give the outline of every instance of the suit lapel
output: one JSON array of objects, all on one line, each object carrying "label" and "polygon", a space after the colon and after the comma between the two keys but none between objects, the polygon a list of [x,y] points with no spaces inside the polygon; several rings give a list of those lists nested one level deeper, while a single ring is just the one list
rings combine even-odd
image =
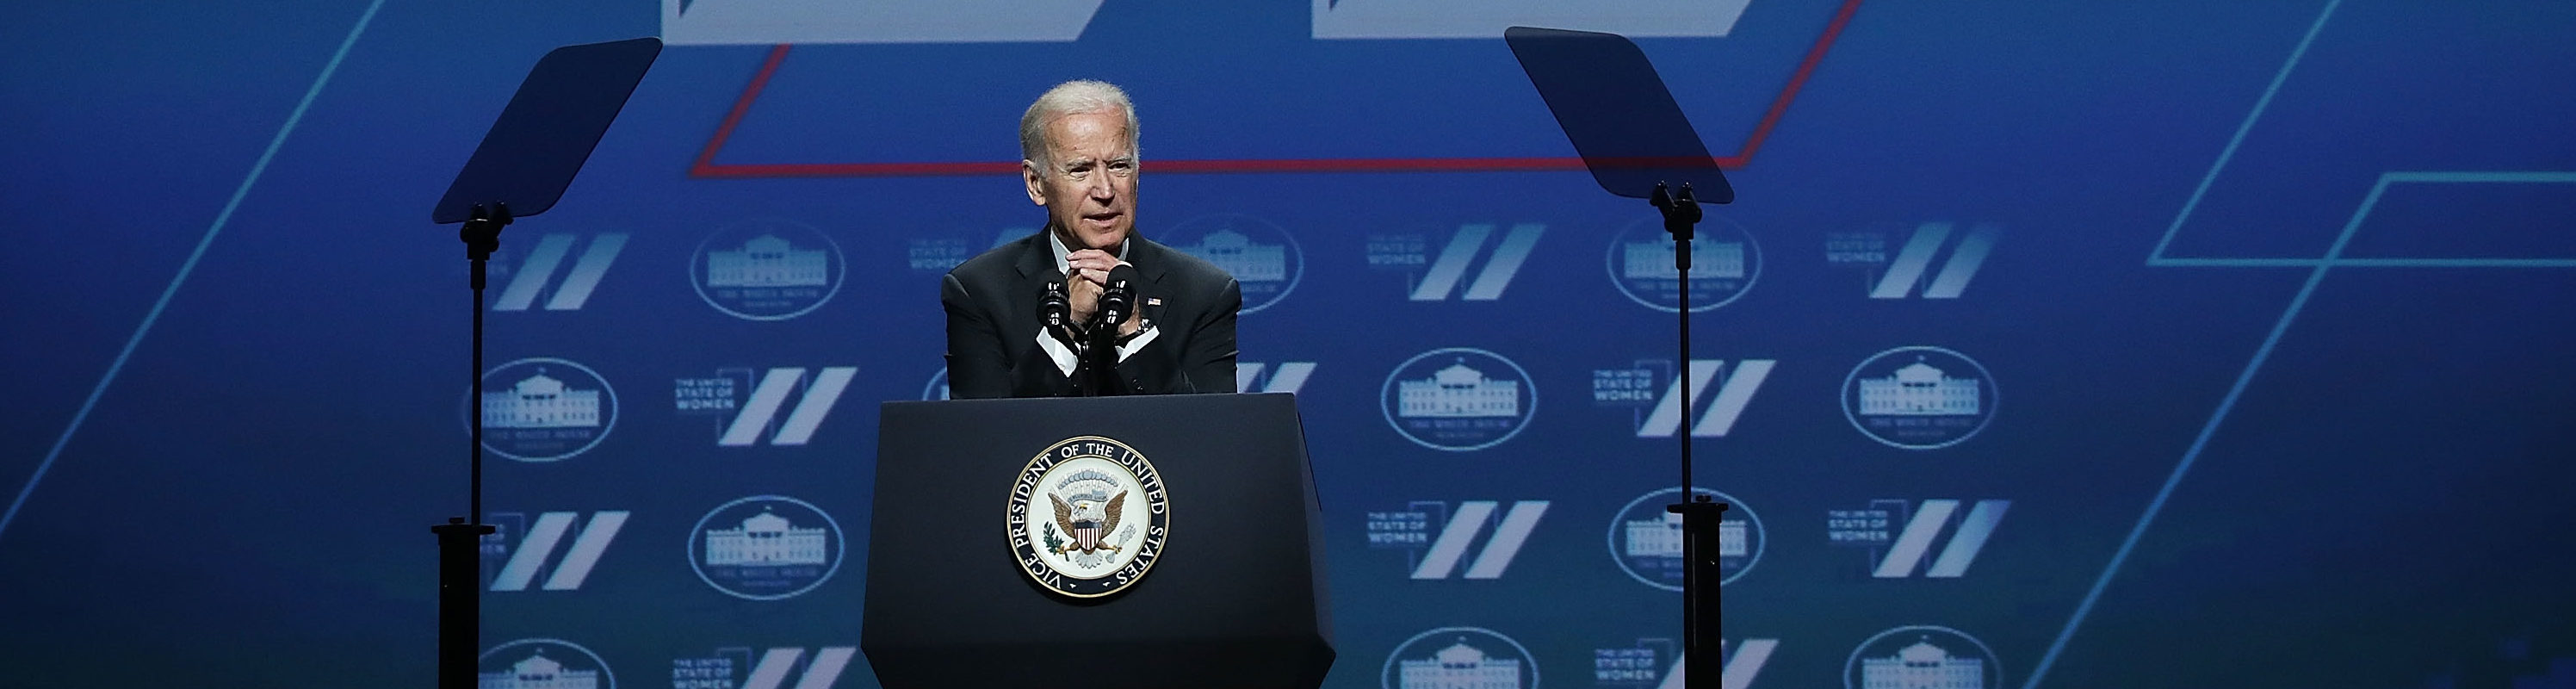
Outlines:
[{"label": "suit lapel", "polygon": [[1128,262],[1137,268],[1147,282],[1160,284],[1168,272],[1171,261],[1167,260],[1169,248],[1141,237],[1134,237],[1130,240],[1133,244]]},{"label": "suit lapel", "polygon": [[1173,298],[1166,290],[1158,288],[1170,271],[1172,249],[1139,237],[1132,237],[1128,262],[1137,267],[1140,275],[1147,284],[1155,287],[1142,290],[1144,299],[1138,306],[1138,313],[1150,323],[1159,323]]},{"label": "suit lapel", "polygon": [[1003,297],[1007,305],[1004,313],[1000,315],[1007,350],[1015,362],[1036,345],[1028,334],[1037,332],[1042,326],[1037,312],[1041,285],[1053,272],[1052,254],[1046,245],[1045,230],[1015,243],[1019,252],[1013,265],[1019,277]]},{"label": "suit lapel", "polygon": [[1041,229],[1038,233],[1018,241],[1019,255],[1014,264],[1024,282],[1033,282],[1039,280],[1048,273],[1054,270],[1052,251],[1047,245],[1046,230]]}]

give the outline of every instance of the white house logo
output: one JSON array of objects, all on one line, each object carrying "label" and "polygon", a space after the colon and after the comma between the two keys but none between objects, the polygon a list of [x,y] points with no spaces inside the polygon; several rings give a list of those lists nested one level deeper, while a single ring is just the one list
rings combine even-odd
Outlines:
[{"label": "white house logo", "polygon": [[542,235],[526,257],[512,268],[508,281],[490,306],[492,311],[526,311],[537,307],[542,296],[542,309],[550,311],[579,310],[592,295],[607,271],[627,243],[629,236],[623,233],[602,233],[592,238],[559,283],[553,282],[555,274],[579,242],[575,234],[555,233]]},{"label": "white house logo", "polygon": [[1993,651],[1980,641],[1958,630],[1935,626],[1904,626],[1884,631],[1863,642],[1847,659],[1844,675],[1845,689],[1913,688],[1962,689],[1999,689],[2005,685],[2002,668]]},{"label": "white house logo", "polygon": [[[1408,503],[1404,510],[1370,511],[1366,522],[1368,545],[1374,549],[1407,551],[1409,578],[1427,580],[1445,579],[1458,575],[1465,579],[1496,579],[1502,576],[1551,504],[1547,500],[1514,501],[1506,511],[1498,501],[1461,501],[1453,513],[1445,502],[1419,501]],[[1468,563],[1461,575],[1459,564]],[[1472,548],[1475,558],[1466,558]]]},{"label": "white house logo", "polygon": [[856,646],[829,646],[811,650],[803,647],[774,647],[763,650],[750,647],[720,647],[708,656],[675,658],[672,663],[671,686],[677,689],[809,689],[830,689],[859,652]]},{"label": "white house logo", "polygon": [[[1772,359],[1737,360],[1731,368],[1725,360],[1693,360],[1684,375],[1673,375],[1670,361],[1641,362],[1630,368],[1598,369],[1593,372],[1593,398],[1596,405],[1634,408],[1637,438],[1671,438],[1687,424],[1692,437],[1725,437],[1740,418],[1755,394],[1777,363]],[[1684,380],[1688,380],[1689,400],[1683,399]]]},{"label": "white house logo", "polygon": [[924,386],[920,399],[926,401],[947,400],[952,398],[952,391],[949,383],[947,367],[941,367]]},{"label": "white house logo", "polygon": [[836,243],[819,231],[804,224],[781,219],[761,219],[738,223],[714,233],[701,243],[690,263],[691,281],[701,298],[718,310],[740,318],[764,321],[784,320],[807,314],[829,300],[842,284],[847,265]]},{"label": "white house logo", "polygon": [[1527,426],[1537,406],[1537,395],[1530,376],[1517,364],[1497,354],[1474,348],[1444,348],[1418,354],[1399,365],[1382,384],[1381,399],[1382,415],[1399,434],[1426,448],[1451,451],[1477,451],[1507,441]]},{"label": "white house logo", "polygon": [[[542,591],[567,591],[579,589],[630,516],[628,511],[611,510],[595,512],[583,523],[580,512],[542,512],[531,522],[524,513],[493,513],[492,519],[497,531],[483,538],[483,557],[490,580],[489,590],[499,592],[528,591],[543,573]],[[496,561],[501,563],[496,571],[488,567]]]},{"label": "white house logo", "polygon": [[[1830,233],[1825,246],[1828,264],[1866,267],[1875,272],[1867,295],[1873,299],[1898,300],[1916,297],[1927,299],[1956,299],[1961,297],[1993,249],[2002,231],[1998,225],[1983,223],[1974,225],[1952,246],[1947,242],[1956,232],[1953,222],[1925,222],[1913,228],[1891,261],[1888,255],[1889,233],[1882,231]],[[1941,254],[1945,246],[1951,249],[1946,257]]]},{"label": "white house logo", "polygon": [[1006,537],[1025,575],[1055,593],[1078,598],[1102,597],[1122,591],[1142,578],[1160,558],[1168,538],[1171,507],[1159,474],[1145,457],[1120,441],[1104,437],[1082,436],[1059,441],[1038,453],[1015,478],[1006,505]]},{"label": "white house logo", "polygon": [[[1686,681],[1686,665],[1679,642],[1669,638],[1645,638],[1630,647],[1594,649],[1594,679],[1596,686],[1630,689],[1686,689],[1689,685]],[[1717,689],[1748,689],[1779,646],[1779,639],[1752,638],[1729,642],[1722,640],[1724,663]]]},{"label": "white house logo", "polygon": [[[1641,583],[1671,591],[1681,591],[1684,574],[1682,515],[1666,512],[1666,505],[1676,502],[1680,491],[1677,487],[1651,491],[1629,502],[1612,520],[1607,536],[1608,551],[1622,570]],[[1731,583],[1743,576],[1758,562],[1768,541],[1758,514],[1747,504],[1723,493],[1699,487],[1693,491],[1729,505],[1719,523],[1719,562],[1722,572],[1721,585]]]},{"label": "white house logo", "polygon": [[1159,233],[1156,239],[1176,249],[1205,260],[1228,272],[1239,282],[1244,304],[1239,313],[1255,313],[1278,302],[1295,289],[1304,271],[1303,253],[1294,236],[1269,221],[1241,214],[1221,214],[1193,219]]},{"label": "white house logo", "polygon": [[599,656],[588,649],[568,641],[545,638],[532,638],[507,642],[485,651],[478,657],[476,685],[480,689],[615,689],[614,674]]},{"label": "white house logo", "polygon": [[550,462],[575,456],[596,446],[615,426],[618,409],[617,396],[602,376],[584,365],[558,358],[527,358],[506,363],[484,373],[481,417],[485,450],[519,461]]},{"label": "white house logo", "polygon": [[1880,352],[1853,369],[1844,385],[1842,400],[1847,419],[1860,431],[1883,444],[1906,449],[1937,449],[1963,442],[1983,429],[1994,415],[1997,404],[1996,386],[1989,371],[1963,354],[1939,347],[1913,346]]},{"label": "white house logo", "polygon": [[814,589],[835,574],[845,550],[841,529],[829,515],[809,503],[786,496],[766,495],[737,499],[709,511],[691,530],[688,551],[689,561],[703,582],[729,595],[752,600],[776,600],[796,596]]},{"label": "white house logo", "polygon": [[1316,362],[1279,362],[1275,368],[1264,362],[1238,362],[1236,369],[1238,391],[1246,393],[1295,393],[1301,390],[1317,366]]},{"label": "white house logo", "polygon": [[[1730,304],[1750,290],[1761,274],[1762,258],[1760,248],[1747,231],[1732,222],[1711,215],[1712,222],[1703,223],[1691,244],[1693,263],[1688,273],[1690,310],[1696,314]],[[1605,265],[1613,284],[1633,302],[1668,313],[1679,311],[1682,285],[1676,263],[1676,245],[1657,218],[1632,222],[1611,241]]]},{"label": "white house logo", "polygon": [[1536,689],[1541,686],[1539,671],[1529,650],[1518,642],[1498,632],[1476,627],[1441,627],[1417,634],[1400,644],[1388,657],[1381,669],[1381,689]]},{"label": "white house logo", "polygon": [[[1875,578],[1909,578],[1918,575],[1928,578],[1962,578],[1995,531],[2010,506],[2010,500],[1978,500],[1962,514],[1960,499],[1922,500],[1918,509],[1905,500],[1872,500],[1864,508],[1828,510],[1827,518],[1828,541],[1834,546],[1868,549],[1871,576]],[[1927,556],[1932,558],[1928,568],[1922,566]]]},{"label": "white house logo", "polygon": [[718,416],[716,439],[719,446],[740,447],[760,445],[795,446],[809,443],[859,369],[854,366],[833,366],[812,370],[802,367],[774,367],[759,375],[757,385],[750,384],[754,369],[725,369],[713,377],[676,379],[674,397],[679,413]]},{"label": "white house logo", "polygon": [[1497,224],[1465,224],[1449,237],[1434,259],[1427,254],[1431,241],[1427,235],[1407,234],[1371,235],[1366,242],[1367,264],[1374,269],[1399,270],[1419,277],[1409,288],[1410,301],[1444,301],[1455,298],[1465,301],[1490,301],[1499,299],[1533,251],[1546,226],[1539,223],[1520,223],[1511,226],[1496,242]]}]

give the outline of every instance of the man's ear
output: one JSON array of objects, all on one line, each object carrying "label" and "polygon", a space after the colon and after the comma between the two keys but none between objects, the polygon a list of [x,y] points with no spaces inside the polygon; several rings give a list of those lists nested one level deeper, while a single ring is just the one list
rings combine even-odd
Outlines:
[{"label": "man's ear", "polygon": [[1042,181],[1041,173],[1034,161],[1023,159],[1022,164],[1022,172],[1024,184],[1029,198],[1035,205],[1044,206],[1048,203]]}]

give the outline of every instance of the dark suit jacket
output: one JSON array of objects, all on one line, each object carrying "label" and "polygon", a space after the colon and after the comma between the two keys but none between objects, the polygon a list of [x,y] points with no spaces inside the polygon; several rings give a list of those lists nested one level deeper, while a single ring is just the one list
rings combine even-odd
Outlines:
[{"label": "dark suit jacket", "polygon": [[[1035,342],[1040,330],[1039,300],[1043,283],[1056,273],[1047,232],[1037,234],[996,248],[960,264],[943,278],[941,296],[947,323],[949,381],[953,398],[1040,397],[1070,395],[1075,385]],[[1131,234],[1126,260],[1139,271],[1139,314],[1160,330],[1153,342],[1115,366],[1119,376],[1134,391],[1145,394],[1236,392],[1236,321],[1241,304],[1240,285],[1228,273],[1200,259]]]}]

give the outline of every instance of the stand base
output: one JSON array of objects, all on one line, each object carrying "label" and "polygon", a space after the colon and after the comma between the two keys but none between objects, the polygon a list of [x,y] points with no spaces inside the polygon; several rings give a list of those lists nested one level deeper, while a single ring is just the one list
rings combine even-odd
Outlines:
[{"label": "stand base", "polygon": [[439,542],[439,632],[437,669],[439,689],[475,689],[480,641],[479,637],[480,547],[483,536],[496,533],[496,527],[480,523],[470,524],[462,517],[453,517],[448,523],[431,527]]},{"label": "stand base", "polygon": [[1684,596],[1684,657],[1685,687],[1719,687],[1719,670],[1723,668],[1720,595],[1719,589],[1724,576],[1720,561],[1720,523],[1729,506],[1695,494],[1690,501],[1667,505],[1666,510],[1683,516],[1685,569]]}]

